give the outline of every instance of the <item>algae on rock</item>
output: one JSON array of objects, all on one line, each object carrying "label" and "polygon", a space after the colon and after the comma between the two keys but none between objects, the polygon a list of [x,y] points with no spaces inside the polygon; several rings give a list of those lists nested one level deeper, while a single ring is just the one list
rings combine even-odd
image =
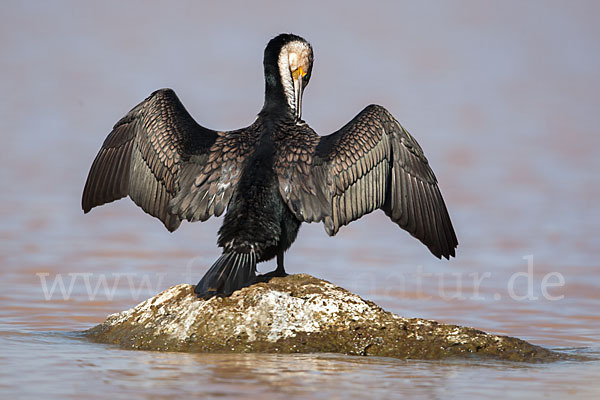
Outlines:
[{"label": "algae on rock", "polygon": [[192,285],[182,284],[172,287],[131,309],[108,317],[105,322],[85,332],[86,336],[96,342],[117,344],[124,348],[190,352],[262,352],[295,353],[323,352],[419,359],[441,359],[450,357],[475,356],[507,360],[534,362],[550,361],[562,358],[560,354],[512,337],[492,335],[472,328],[443,324],[434,321],[414,318],[404,318],[383,310],[375,304],[330,283],[305,274],[298,274],[259,283],[238,291],[226,298],[214,297],[208,300],[197,299]]}]

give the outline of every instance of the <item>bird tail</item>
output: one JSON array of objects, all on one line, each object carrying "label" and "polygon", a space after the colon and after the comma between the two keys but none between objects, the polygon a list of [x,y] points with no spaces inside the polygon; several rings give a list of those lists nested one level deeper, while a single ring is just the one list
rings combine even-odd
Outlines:
[{"label": "bird tail", "polygon": [[225,252],[219,258],[210,268],[196,286],[194,290],[198,297],[208,299],[214,296],[229,296],[235,291],[248,286],[254,283],[256,278],[256,255],[254,251],[245,253]]}]

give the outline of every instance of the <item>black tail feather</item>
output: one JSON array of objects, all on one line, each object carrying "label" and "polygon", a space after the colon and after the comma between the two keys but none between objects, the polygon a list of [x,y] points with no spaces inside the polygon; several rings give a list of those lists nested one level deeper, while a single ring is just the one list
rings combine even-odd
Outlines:
[{"label": "black tail feather", "polygon": [[196,286],[194,292],[201,298],[207,299],[217,295],[220,296],[229,296],[235,291],[248,286],[254,283],[256,279],[256,257],[254,252],[246,253],[237,253],[230,252],[222,254],[219,258],[211,267]]}]

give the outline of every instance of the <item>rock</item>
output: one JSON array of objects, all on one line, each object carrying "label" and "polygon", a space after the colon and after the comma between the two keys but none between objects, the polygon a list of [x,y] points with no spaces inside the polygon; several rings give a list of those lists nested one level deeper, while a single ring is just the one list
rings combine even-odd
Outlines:
[{"label": "rock", "polygon": [[241,290],[226,298],[199,299],[193,294],[193,285],[183,284],[174,286],[129,310],[109,316],[105,322],[85,332],[85,336],[96,342],[117,344],[121,347],[146,350],[193,352],[259,352],[292,353],[324,352],[418,359],[439,359],[461,356],[476,356],[504,360],[540,362],[562,359],[563,355],[512,337],[492,335],[472,328],[442,324],[431,320],[403,318],[383,310],[375,304],[332,284],[305,274],[270,279]]}]

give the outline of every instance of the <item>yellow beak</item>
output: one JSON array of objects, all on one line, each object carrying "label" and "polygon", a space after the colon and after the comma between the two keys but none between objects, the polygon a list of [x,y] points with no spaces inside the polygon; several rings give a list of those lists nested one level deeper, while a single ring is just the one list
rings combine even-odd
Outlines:
[{"label": "yellow beak", "polygon": [[302,99],[303,85],[302,81],[306,73],[301,66],[292,72],[293,83],[294,87],[295,107],[295,119],[300,121],[302,110]]}]

